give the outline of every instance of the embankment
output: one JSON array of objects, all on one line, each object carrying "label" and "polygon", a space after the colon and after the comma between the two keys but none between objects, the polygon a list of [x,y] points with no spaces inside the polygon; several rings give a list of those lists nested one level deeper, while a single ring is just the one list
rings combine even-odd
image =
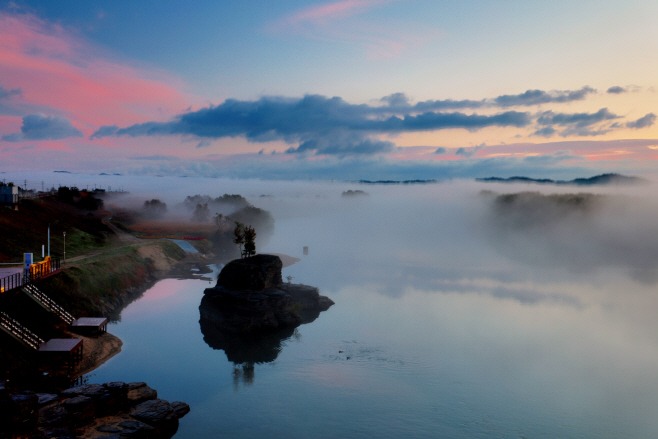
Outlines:
[{"label": "embankment", "polygon": [[165,241],[139,246],[129,246],[117,248],[64,267],[61,273],[41,281],[38,285],[57,302],[76,317],[104,315],[110,317],[160,278],[175,264],[186,258],[186,253],[174,243]]}]

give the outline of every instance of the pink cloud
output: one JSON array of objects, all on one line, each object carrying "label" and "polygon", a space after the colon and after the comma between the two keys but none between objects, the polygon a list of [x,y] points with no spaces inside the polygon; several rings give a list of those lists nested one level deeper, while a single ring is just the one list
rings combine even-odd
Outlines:
[{"label": "pink cloud", "polygon": [[362,0],[345,0],[342,1],[306,8],[299,11],[287,17],[285,20],[288,24],[297,24],[305,22],[321,22],[333,19],[343,18],[357,14],[369,9],[391,1],[391,0],[384,1]]},{"label": "pink cloud", "polygon": [[167,119],[199,100],[180,91],[183,86],[180,80],[153,69],[141,68],[114,59],[102,50],[92,45],[73,30],[50,24],[31,15],[16,15],[0,12],[0,76],[3,86],[11,88],[22,88],[22,98],[14,100],[15,105],[47,107],[68,117],[76,127],[88,135],[101,125],[110,124],[133,124],[155,119]]},{"label": "pink cloud", "polygon": [[286,16],[272,25],[269,30],[275,33],[288,33],[301,34],[307,38],[338,43],[359,45],[364,48],[369,58],[387,58],[394,57],[439,35],[435,30],[426,29],[420,34],[415,28],[414,33],[407,31],[391,30],[396,29],[409,28],[409,26],[387,26],[370,24],[361,20],[354,20],[353,17],[363,14],[368,11],[398,0],[344,0],[303,9]]}]

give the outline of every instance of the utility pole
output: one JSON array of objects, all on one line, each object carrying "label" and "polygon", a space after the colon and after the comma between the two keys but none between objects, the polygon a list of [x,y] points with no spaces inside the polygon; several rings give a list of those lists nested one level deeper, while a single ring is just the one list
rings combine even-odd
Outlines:
[{"label": "utility pole", "polygon": [[66,233],[64,230],[63,234],[64,240],[64,249],[63,253],[64,259],[64,263],[66,262],[66,258],[65,245],[65,241]]},{"label": "utility pole", "polygon": [[48,255],[50,258],[50,224],[48,224]]}]

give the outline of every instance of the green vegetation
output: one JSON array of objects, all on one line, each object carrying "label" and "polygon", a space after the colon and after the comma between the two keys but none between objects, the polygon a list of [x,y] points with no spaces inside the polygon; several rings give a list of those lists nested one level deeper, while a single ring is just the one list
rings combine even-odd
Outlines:
[{"label": "green vegetation", "polygon": [[192,241],[188,241],[196,250],[203,254],[206,254],[211,252],[213,247],[213,243],[210,240],[206,239],[202,239],[204,240]]},{"label": "green vegetation", "polygon": [[[130,246],[113,249],[96,256],[85,259],[83,263],[67,268],[61,273],[41,281],[39,286],[57,302],[71,313],[79,317],[84,316],[92,316],[106,314],[124,303],[128,296],[128,292],[135,290],[154,278],[155,267],[152,259],[141,257],[138,246]],[[166,256],[177,261],[185,258],[185,252],[172,242],[164,242],[151,245],[161,247]]]},{"label": "green vegetation", "polygon": [[299,303],[294,303],[285,310],[297,316],[301,316],[302,310],[302,305]]},{"label": "green vegetation", "polygon": [[63,256],[64,238],[62,232],[66,232],[67,257],[72,257],[89,251],[105,248],[108,244],[108,238],[113,232],[102,222],[100,215],[89,211],[83,210],[59,200],[55,197],[21,201],[17,211],[0,208],[0,228],[2,235],[0,242],[0,262],[14,262],[21,261],[23,253],[33,253],[40,256],[43,244],[47,249],[48,239],[48,227],[50,223],[51,249],[51,255],[57,257]]}]

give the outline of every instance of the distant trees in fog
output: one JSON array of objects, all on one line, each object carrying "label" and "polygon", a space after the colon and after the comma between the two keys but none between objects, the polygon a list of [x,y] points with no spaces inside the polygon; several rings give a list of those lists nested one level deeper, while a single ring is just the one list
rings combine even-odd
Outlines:
[{"label": "distant trees in fog", "polygon": [[143,213],[146,218],[153,219],[158,219],[164,216],[167,211],[167,207],[166,203],[162,202],[158,199],[152,199],[144,202],[143,209]]}]

